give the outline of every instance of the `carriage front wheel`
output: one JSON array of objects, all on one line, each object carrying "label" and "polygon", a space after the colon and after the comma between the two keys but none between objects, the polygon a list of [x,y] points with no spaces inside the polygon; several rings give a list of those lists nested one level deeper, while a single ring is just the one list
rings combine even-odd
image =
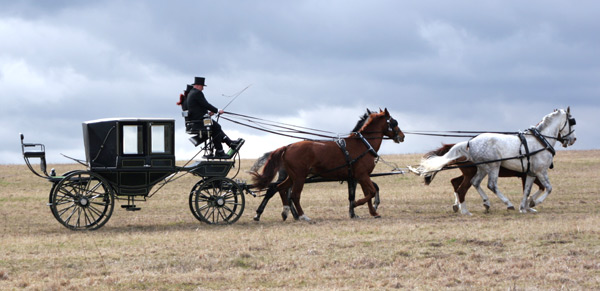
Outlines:
[{"label": "carriage front wheel", "polygon": [[237,221],[241,216],[244,210],[245,203],[244,196],[242,189],[235,181],[225,177],[214,177],[199,181],[191,190],[189,200],[189,205],[193,215],[199,220],[209,224],[231,224]]},{"label": "carriage front wheel", "polygon": [[73,230],[94,230],[103,226],[108,220],[112,214],[114,207],[114,195],[110,186],[104,179],[97,174],[87,171],[73,171],[66,175],[52,187],[49,199],[49,205],[54,216],[58,221],[66,227]]}]

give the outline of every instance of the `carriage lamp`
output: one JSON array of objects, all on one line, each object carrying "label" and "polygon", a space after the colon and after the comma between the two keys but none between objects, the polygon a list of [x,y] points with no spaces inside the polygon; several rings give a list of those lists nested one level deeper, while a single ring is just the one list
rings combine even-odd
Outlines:
[{"label": "carriage lamp", "polygon": [[209,127],[212,126],[212,120],[209,116],[207,117],[205,116],[204,120],[203,118],[203,123],[205,127]]}]

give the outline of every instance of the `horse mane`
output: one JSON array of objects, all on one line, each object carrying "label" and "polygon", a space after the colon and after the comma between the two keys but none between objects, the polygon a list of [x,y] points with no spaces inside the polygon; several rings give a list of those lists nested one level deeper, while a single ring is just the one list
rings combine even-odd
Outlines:
[{"label": "horse mane", "polygon": [[360,119],[357,123],[352,132],[353,133],[361,131],[372,123],[376,118],[384,115],[386,113],[382,111],[378,113],[367,110],[367,111]]},{"label": "horse mane", "polygon": [[369,112],[367,112],[362,115],[352,131],[350,132],[357,132],[361,129],[362,129],[365,124],[369,118],[370,115]]},{"label": "horse mane", "polygon": [[557,109],[551,113],[544,116],[542,120],[535,126],[540,131],[546,128],[547,125],[548,127],[549,121],[550,119],[554,118],[554,116],[561,113],[561,112],[562,111]]}]

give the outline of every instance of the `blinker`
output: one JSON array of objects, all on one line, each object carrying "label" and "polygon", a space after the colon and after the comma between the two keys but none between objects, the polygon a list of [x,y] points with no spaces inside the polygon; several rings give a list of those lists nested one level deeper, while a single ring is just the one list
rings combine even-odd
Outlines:
[{"label": "blinker", "polygon": [[569,125],[572,126],[576,125],[576,121],[575,118],[568,118]]}]

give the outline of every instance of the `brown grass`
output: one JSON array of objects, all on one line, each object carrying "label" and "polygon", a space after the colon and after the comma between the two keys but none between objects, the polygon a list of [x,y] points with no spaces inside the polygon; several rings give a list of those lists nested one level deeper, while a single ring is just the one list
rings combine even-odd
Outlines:
[{"label": "brown grass", "polygon": [[[275,197],[257,224],[251,219],[261,199],[246,196],[246,211],[238,222],[230,226],[213,227],[195,220],[188,210],[188,192],[197,179],[187,176],[165,187],[147,202],[138,204],[143,210],[136,212],[123,211],[118,200],[111,220],[102,229],[92,232],[73,232],[60,225],[54,218],[46,204],[51,184],[32,175],[24,166],[0,165],[0,289],[74,290],[85,289],[357,289],[596,289],[600,288],[600,246],[599,185],[596,179],[600,169],[600,151],[559,151],[555,159],[555,168],[549,172],[555,190],[535,215],[506,211],[504,205],[491,192],[492,212],[484,215],[481,200],[473,189],[466,197],[473,217],[465,217],[452,212],[453,195],[448,179],[457,175],[457,170],[440,173],[431,186],[423,186],[421,178],[411,175],[375,178],[382,190],[381,219],[370,219],[366,207],[356,208],[361,219],[349,220],[347,212],[347,187],[337,182],[306,185],[302,201],[306,212],[316,223],[280,221],[281,202]],[[513,179],[501,179],[500,186],[516,206],[521,201],[520,181]],[[385,159],[403,165],[418,163],[420,155],[385,156]],[[54,165],[59,173],[78,168],[74,165]],[[242,170],[248,169],[252,161],[242,161]],[[376,171],[389,171],[388,167],[380,163]],[[237,178],[250,179],[246,173]]]}]

